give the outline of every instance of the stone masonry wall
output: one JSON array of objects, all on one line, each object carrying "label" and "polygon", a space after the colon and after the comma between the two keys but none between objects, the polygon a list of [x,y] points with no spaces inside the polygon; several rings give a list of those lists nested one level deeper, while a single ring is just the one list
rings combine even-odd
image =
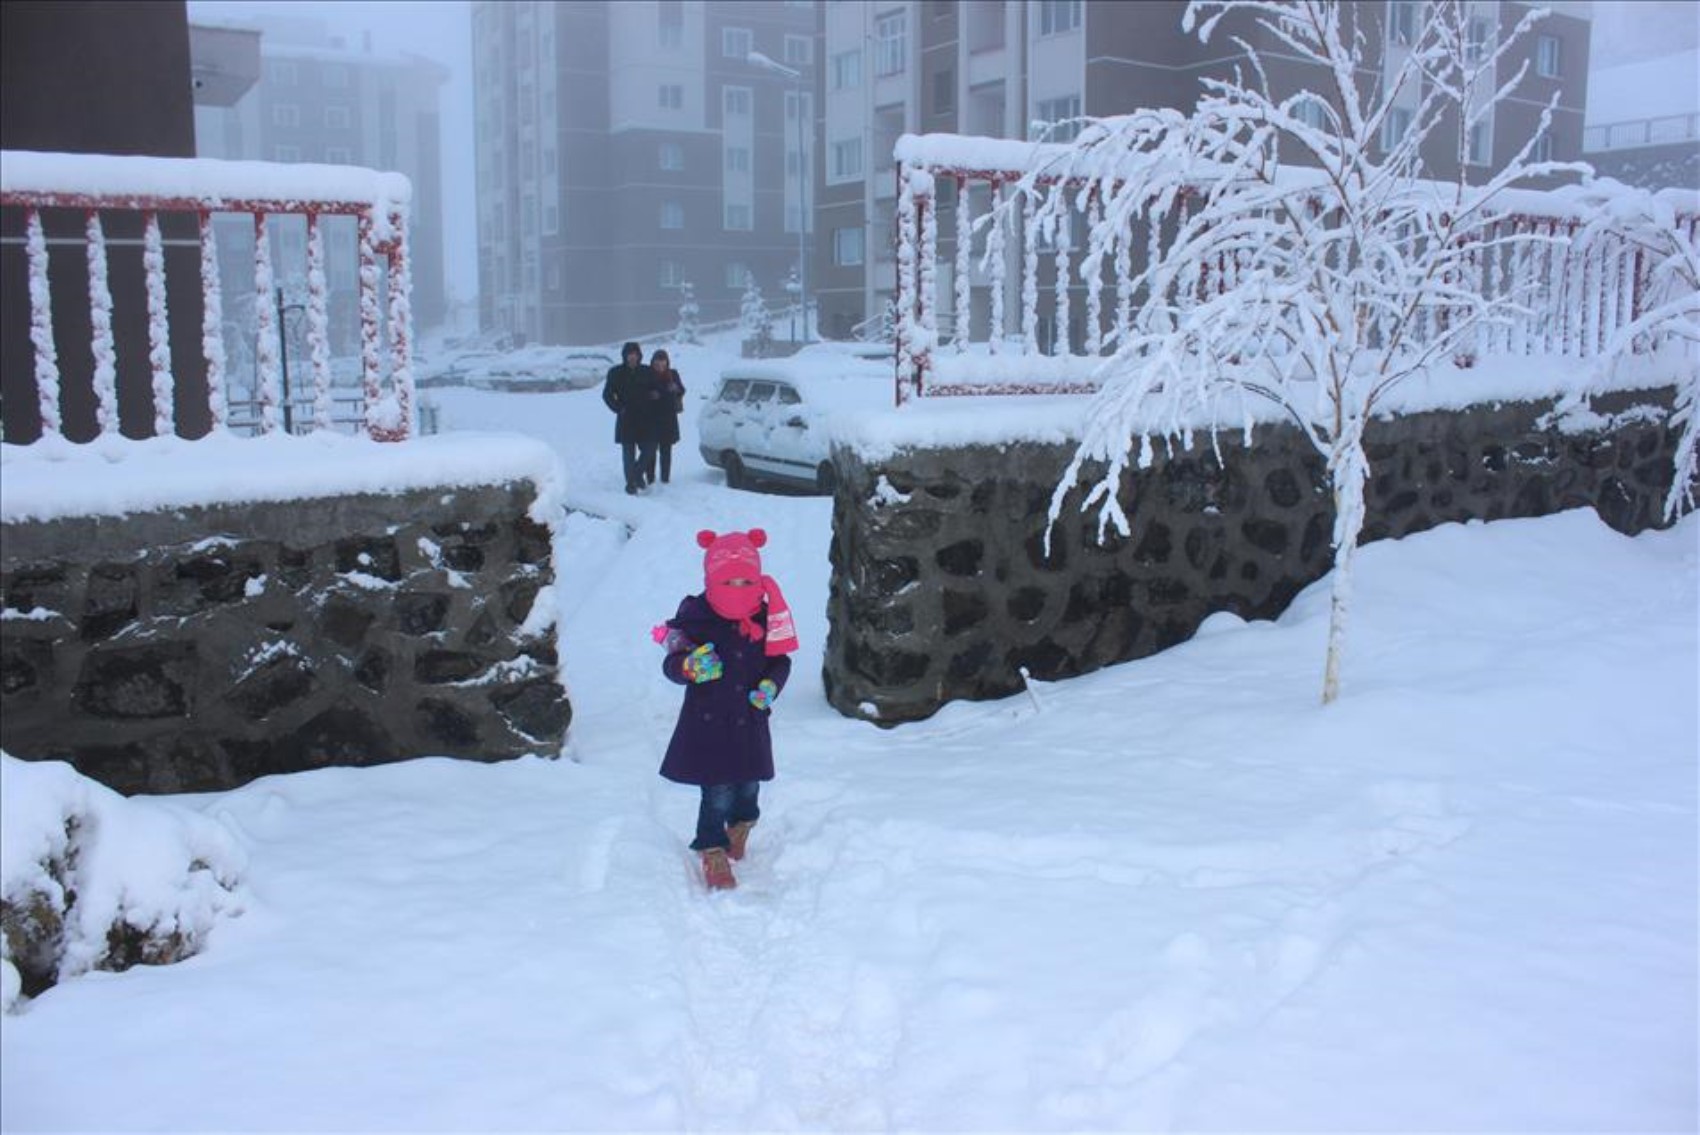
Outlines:
[{"label": "stone masonry wall", "polygon": [[559,684],[553,632],[533,637],[522,629],[540,592],[553,583],[550,532],[526,516],[536,488],[522,484],[187,509],[131,516],[7,523],[0,555],[0,746],[18,758],[67,760],[85,774],[125,793],[218,790],[265,775],[333,765],[370,765],[432,754],[486,760],[559,750],[571,713]]},{"label": "stone masonry wall", "polygon": [[[1022,689],[1021,667],[1037,679],[1058,679],[1149,655],[1188,639],[1209,614],[1227,610],[1247,619],[1272,619],[1331,566],[1332,503],[1322,459],[1294,425],[1259,426],[1248,448],[1237,431],[1220,435],[1220,462],[1205,433],[1189,451],[1170,452],[1160,444],[1151,468],[1129,470],[1120,489],[1133,534],[1098,542],[1096,513],[1080,514],[1081,489],[1069,496],[1046,556],[1044,538],[1051,495],[1073,452],[1072,445],[1031,443],[906,451],[873,461],[839,447],[824,685],[830,702],[845,715],[891,724],[927,717],[951,700],[999,698]],[[1373,466],[1363,542],[1412,534],[1445,522],[1537,516],[1587,505],[1620,532],[1633,533],[1657,525],[1672,472],[1675,435],[1665,425],[1671,390],[1597,398],[1602,425],[1587,432],[1560,431],[1552,422],[1552,401],[1476,407],[1465,413],[1422,413],[1372,423],[1366,445]]]}]

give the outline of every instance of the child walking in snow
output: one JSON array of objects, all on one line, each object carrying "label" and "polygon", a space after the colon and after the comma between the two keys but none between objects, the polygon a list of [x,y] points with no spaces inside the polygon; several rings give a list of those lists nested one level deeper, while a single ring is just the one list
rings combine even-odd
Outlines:
[{"label": "child walking in snow", "polygon": [[759,817],[759,785],[775,776],[768,716],[790,673],[790,658],[798,645],[791,616],[777,582],[762,574],[759,550],[767,541],[760,528],[741,533],[698,532],[697,541],[704,550],[705,592],[683,598],[676,615],[654,633],[664,647],[663,674],[686,689],[676,727],[660,769],[664,779],[701,788],[696,835],[690,847],[700,854],[705,881],[712,890],[736,887],[729,860],[742,860],[750,832]]}]

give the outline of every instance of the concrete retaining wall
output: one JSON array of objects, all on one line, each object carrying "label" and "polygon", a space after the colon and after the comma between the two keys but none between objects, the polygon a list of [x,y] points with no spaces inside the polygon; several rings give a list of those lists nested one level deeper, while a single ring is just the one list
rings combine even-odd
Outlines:
[{"label": "concrete retaining wall", "polygon": [[[1154,653],[1188,639],[1214,611],[1231,611],[1247,619],[1272,618],[1331,567],[1333,510],[1322,459],[1295,426],[1259,426],[1248,448],[1238,432],[1221,434],[1219,462],[1206,433],[1184,453],[1159,448],[1152,467],[1127,473],[1119,496],[1133,524],[1132,536],[1098,542],[1095,515],[1081,516],[1076,488],[1044,553],[1048,503],[1073,451],[1072,445],[1030,443],[913,450],[873,459],[838,448],[828,637],[823,677],[829,701],[844,714],[889,724],[925,718],[951,700],[996,698],[1021,690],[1021,667],[1038,679],[1058,679]],[[1671,390],[1598,398],[1595,425],[1581,432],[1554,424],[1551,401],[1418,414],[1373,422],[1366,442],[1373,469],[1363,541],[1408,535],[1449,521],[1539,516],[1574,507],[1592,507],[1614,528],[1631,534],[1656,524],[1672,474],[1675,435],[1665,427]]]}]

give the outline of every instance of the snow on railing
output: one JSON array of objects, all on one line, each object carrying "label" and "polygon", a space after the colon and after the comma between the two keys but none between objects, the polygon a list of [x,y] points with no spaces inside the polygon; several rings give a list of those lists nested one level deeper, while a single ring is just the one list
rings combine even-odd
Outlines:
[{"label": "snow on railing", "polygon": [[[312,429],[330,429],[338,419],[333,409],[323,217],[346,216],[356,220],[364,432],[376,440],[397,441],[411,436],[416,411],[413,388],[407,233],[411,186],[406,176],[352,167],[257,162],[5,151],[0,156],[0,205],[25,212],[34,369],[42,437],[62,434],[60,363],[56,355],[44,209],[77,210],[83,212],[94,363],[92,379],[99,433],[118,429],[116,360],[103,214],[141,213],[144,229],[143,252],[155,434],[173,433],[175,399],[161,214],[182,213],[198,217],[203,315],[201,342],[212,430],[229,428],[229,367],[222,336],[223,302],[213,221],[214,214],[247,214],[253,217],[257,418],[259,432],[276,432],[282,403],[274,265],[268,228],[274,217],[304,215],[307,227],[306,301],[308,358],[313,391]],[[380,288],[387,292],[387,311],[380,302]]]},{"label": "snow on railing", "polygon": [[[1067,145],[938,134],[904,136],[897,142],[896,283],[897,403],[921,396],[1094,393],[1101,366],[1129,326],[1136,272],[1127,240],[1118,242],[1113,264],[1086,271],[1086,234],[1102,217],[1097,173]],[[1533,235],[1475,258],[1474,280],[1448,281],[1488,296],[1518,296],[1521,315],[1482,327],[1474,350],[1456,359],[1467,367],[1483,357],[1547,355],[1589,358],[1602,354],[1614,333],[1644,313],[1652,267],[1637,242],[1621,239],[1572,240],[1587,220],[1570,191],[1507,190],[1485,236]],[[1192,285],[1201,297],[1233,288],[1237,265],[1226,261],[1196,266]],[[950,287],[940,292],[938,214],[941,204],[953,213]],[[1147,225],[1146,260],[1158,260],[1177,225]],[[1700,213],[1687,198],[1675,210],[1676,222],[1693,242]],[[1190,216],[1198,199],[1182,195],[1170,214],[1178,223]],[[1281,173],[1300,188],[1315,172],[1294,168]],[[1061,165],[1068,156],[1070,176],[1030,176]],[[1005,317],[1007,298],[1020,302],[1014,330]],[[1448,312],[1438,309],[1426,315],[1434,329],[1444,325]]]}]

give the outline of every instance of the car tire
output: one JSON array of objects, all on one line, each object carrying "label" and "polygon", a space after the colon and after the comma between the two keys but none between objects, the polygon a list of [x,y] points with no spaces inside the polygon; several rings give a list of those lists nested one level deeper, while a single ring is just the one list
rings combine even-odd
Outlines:
[{"label": "car tire", "polygon": [[741,461],[737,455],[729,452],[723,456],[722,463],[725,473],[727,487],[733,489],[744,489],[749,485],[746,472]]},{"label": "car tire", "polygon": [[822,495],[832,496],[835,492],[837,481],[836,470],[831,461],[821,462],[816,473],[816,491]]}]

